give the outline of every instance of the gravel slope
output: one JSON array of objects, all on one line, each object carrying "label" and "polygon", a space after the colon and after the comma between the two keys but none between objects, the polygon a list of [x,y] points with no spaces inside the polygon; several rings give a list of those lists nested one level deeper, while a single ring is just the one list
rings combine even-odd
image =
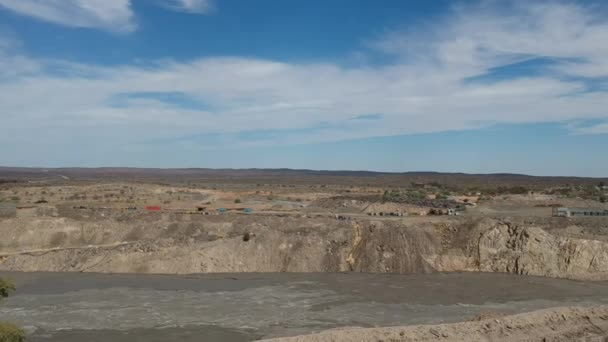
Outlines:
[{"label": "gravel slope", "polygon": [[382,341],[387,342],[406,341],[410,342],[437,341],[460,341],[464,342],[487,341],[541,341],[545,342],[554,341],[603,341],[608,335],[608,306],[599,306],[591,308],[583,308],[571,307],[547,309],[533,312],[478,321],[451,324],[431,325],[421,325],[400,327],[378,328],[355,328],[326,331],[318,334],[265,340],[275,342],[357,342],[370,341],[377,342]]}]

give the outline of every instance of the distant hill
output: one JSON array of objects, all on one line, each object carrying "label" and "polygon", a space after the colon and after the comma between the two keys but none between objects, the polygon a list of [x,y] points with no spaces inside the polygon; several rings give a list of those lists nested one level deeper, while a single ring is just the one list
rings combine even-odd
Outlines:
[{"label": "distant hill", "polygon": [[164,183],[281,183],[328,184],[353,185],[403,186],[415,184],[437,183],[455,186],[461,185],[475,186],[530,185],[585,184],[596,184],[602,181],[608,184],[608,178],[566,177],[551,177],[504,173],[488,174],[444,173],[430,171],[394,173],[390,172],[356,171],[345,170],[341,171],[294,169],[229,169],[183,168],[170,169],[154,168],[107,167],[95,168],[42,168],[0,167],[0,180],[25,181],[55,180],[60,181],[136,181]]}]

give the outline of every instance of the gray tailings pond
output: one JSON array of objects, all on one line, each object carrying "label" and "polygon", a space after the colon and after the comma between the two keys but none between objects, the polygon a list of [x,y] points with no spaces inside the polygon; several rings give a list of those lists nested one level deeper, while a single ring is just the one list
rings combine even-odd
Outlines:
[{"label": "gray tailings pond", "polygon": [[75,273],[22,273],[2,272],[0,277],[10,277],[17,285],[18,291],[0,305],[0,320],[13,322],[28,330],[29,341],[111,341],[115,342],[150,341],[250,341],[262,338],[305,334],[338,327],[353,326],[365,327],[453,322],[468,320],[480,313],[497,312],[510,314],[557,306],[581,306],[608,303],[608,282],[584,282],[503,274],[465,273],[413,275],[347,273],[343,274],[314,274],[292,273],[268,274],[201,274],[184,276]]}]

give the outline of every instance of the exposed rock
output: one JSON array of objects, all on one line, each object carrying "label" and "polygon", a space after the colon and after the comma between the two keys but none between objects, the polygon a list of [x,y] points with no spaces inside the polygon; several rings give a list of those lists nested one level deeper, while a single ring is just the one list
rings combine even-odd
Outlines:
[{"label": "exposed rock", "polygon": [[337,221],[330,218],[304,218],[201,216],[197,220],[162,216],[152,221],[107,219],[92,221],[64,218],[25,218],[0,220],[0,233],[4,237],[0,251],[0,270],[27,271],[77,271],[175,273],[221,272],[355,272],[426,273],[440,271],[469,271],[500,272],[585,280],[608,280],[608,242],[554,235],[539,227],[511,221],[486,219],[481,221],[457,220],[443,221],[439,224],[424,222],[413,224],[395,221],[369,220]]},{"label": "exposed rock", "polygon": [[478,262],[480,271],[491,272],[504,272],[520,274],[564,278],[593,280],[608,279],[608,242],[589,240],[554,236],[537,227],[525,227],[515,226],[508,223],[499,223],[492,228],[482,234],[479,240],[478,251]]}]

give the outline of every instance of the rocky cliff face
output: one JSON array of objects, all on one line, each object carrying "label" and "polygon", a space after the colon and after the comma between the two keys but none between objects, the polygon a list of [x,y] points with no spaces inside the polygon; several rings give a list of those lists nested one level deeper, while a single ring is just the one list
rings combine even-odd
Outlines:
[{"label": "rocky cliff face", "polygon": [[343,271],[407,273],[426,273],[438,271],[470,271],[499,272],[587,280],[608,280],[608,242],[553,235],[540,227],[507,221],[489,220],[474,222],[465,219],[412,223],[383,220],[365,220],[342,222],[327,218],[234,217],[228,216],[205,218],[160,215],[153,219],[141,220],[137,217],[106,218],[92,221],[62,218],[7,219],[0,221],[0,234],[5,237],[0,252],[0,270],[27,271],[78,271],[156,273],[241,272],[339,272]]},{"label": "rocky cliff face", "polygon": [[591,280],[608,279],[608,243],[600,241],[560,237],[555,236],[538,227],[526,227],[518,226],[505,222],[500,222],[483,232],[479,239],[477,259],[479,270],[489,272],[506,272],[520,274],[577,279],[587,279]]}]

